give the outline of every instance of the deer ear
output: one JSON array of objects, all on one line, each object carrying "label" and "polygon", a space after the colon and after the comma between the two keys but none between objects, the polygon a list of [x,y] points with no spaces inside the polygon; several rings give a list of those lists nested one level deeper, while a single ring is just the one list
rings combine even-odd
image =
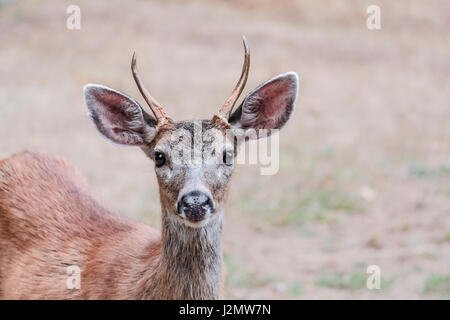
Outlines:
[{"label": "deer ear", "polygon": [[145,112],[135,100],[120,92],[110,88],[99,85],[89,84],[84,86],[84,95],[85,103],[89,111],[89,115],[99,131],[106,137],[114,142],[125,145],[142,146],[152,141],[156,132],[156,120]]},{"label": "deer ear", "polygon": [[240,106],[229,118],[229,122],[234,129],[244,129],[242,130],[253,129],[257,131],[259,129],[266,129],[269,136],[271,129],[280,129],[287,123],[294,109],[298,93],[299,81],[297,73],[293,72],[288,72],[273,78],[259,86],[254,90],[245,98]]}]

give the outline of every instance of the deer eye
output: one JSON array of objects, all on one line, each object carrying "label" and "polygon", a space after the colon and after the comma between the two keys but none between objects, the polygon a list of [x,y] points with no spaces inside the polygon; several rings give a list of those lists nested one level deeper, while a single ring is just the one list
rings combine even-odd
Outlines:
[{"label": "deer eye", "polygon": [[232,151],[224,151],[223,156],[223,163],[229,166],[231,166],[233,163],[233,157],[234,155]]},{"label": "deer eye", "polygon": [[156,166],[159,167],[163,166],[166,162],[166,159],[164,154],[159,152],[154,152],[153,154],[155,161]]}]

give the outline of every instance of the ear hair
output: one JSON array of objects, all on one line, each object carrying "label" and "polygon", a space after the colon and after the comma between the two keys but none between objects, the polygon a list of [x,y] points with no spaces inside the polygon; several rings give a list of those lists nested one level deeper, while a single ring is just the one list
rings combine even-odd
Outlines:
[{"label": "ear hair", "polygon": [[85,103],[89,111],[89,115],[96,126],[100,133],[112,141],[120,144],[140,146],[150,142],[154,138],[156,131],[156,120],[142,110],[141,106],[134,99],[123,93],[105,86],[93,84],[84,85],[84,93]]},{"label": "ear hair", "polygon": [[269,136],[271,129],[280,129],[286,124],[293,112],[298,94],[299,81],[297,73],[293,72],[288,72],[273,78],[259,86],[247,95],[238,109],[230,117],[229,122],[234,129],[256,129],[268,129]]}]

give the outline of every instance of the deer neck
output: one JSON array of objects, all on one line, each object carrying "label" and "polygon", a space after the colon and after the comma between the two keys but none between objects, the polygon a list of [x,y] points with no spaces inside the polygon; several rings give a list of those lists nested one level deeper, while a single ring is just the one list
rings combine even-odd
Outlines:
[{"label": "deer neck", "polygon": [[182,221],[169,212],[163,214],[162,223],[161,254],[151,282],[153,283],[149,297],[163,299],[218,299],[219,295],[222,258],[221,245],[222,213],[216,213],[206,225],[200,228],[196,228],[185,225]]}]

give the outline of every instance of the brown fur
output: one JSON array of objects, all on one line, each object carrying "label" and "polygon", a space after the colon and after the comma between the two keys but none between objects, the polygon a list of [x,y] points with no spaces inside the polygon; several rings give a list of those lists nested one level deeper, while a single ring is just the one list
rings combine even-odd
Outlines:
[{"label": "brown fur", "polygon": [[[140,299],[144,298],[185,299],[219,298],[218,290],[220,269],[220,231],[210,235],[205,228],[195,229],[186,227],[178,232],[171,231],[168,220],[163,219],[162,237],[168,241],[162,241],[158,231],[141,224],[131,222],[114,215],[104,207],[90,194],[78,173],[64,160],[28,152],[23,152],[0,162],[0,299]],[[81,290],[69,290],[66,286],[68,265],[78,265],[81,269]],[[176,239],[182,233],[192,241]],[[215,228],[220,229],[222,224],[218,222]],[[172,261],[181,261],[176,265]]]}]

